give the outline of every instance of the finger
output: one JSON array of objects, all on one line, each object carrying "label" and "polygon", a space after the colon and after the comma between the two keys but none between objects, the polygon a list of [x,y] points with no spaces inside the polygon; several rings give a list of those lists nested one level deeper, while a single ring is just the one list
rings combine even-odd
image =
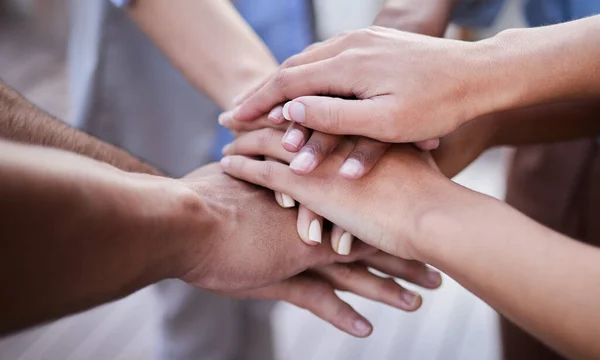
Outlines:
[{"label": "finger", "polygon": [[278,125],[282,125],[287,122],[283,116],[283,106],[279,105],[280,106],[277,106],[272,110],[271,111],[267,117],[269,121],[273,124]]},{"label": "finger", "polygon": [[280,131],[267,128],[240,135],[235,141],[223,148],[224,155],[264,156],[270,158],[276,159],[281,162],[288,164],[293,160],[295,154],[287,151],[281,145],[281,140],[284,133]]},{"label": "finger", "polygon": [[361,137],[358,140],[354,148],[348,156],[341,167],[339,172],[344,178],[352,180],[361,178],[371,170],[385,153],[390,145],[390,144],[377,141],[369,138]]},{"label": "finger", "polygon": [[276,124],[269,119],[262,117],[256,121],[250,122],[242,122],[234,120],[231,115],[231,111],[225,112],[219,115],[218,121],[220,125],[232,131],[237,132],[245,132],[252,131],[264,128],[270,128],[279,129],[285,131],[287,128],[289,123],[281,115],[282,122],[284,123]]},{"label": "finger", "polygon": [[[275,191],[274,194],[276,201],[281,207],[286,208],[292,208],[296,206],[295,201],[291,196]],[[269,157],[264,158],[267,160],[273,161],[277,161],[279,160]]]},{"label": "finger", "polygon": [[360,261],[372,268],[394,277],[400,278],[425,288],[432,289],[438,288],[442,283],[442,278],[439,272],[430,268],[426,264],[412,260],[407,260],[392,256],[383,252],[379,252]]},{"label": "finger", "polygon": [[311,130],[292,122],[290,123],[288,128],[282,139],[282,146],[288,151],[293,152],[297,152],[306,142],[310,135]]},{"label": "finger", "polygon": [[348,74],[353,74],[350,62],[341,61],[337,57],[289,68],[280,68],[261,88],[257,90],[233,110],[233,118],[238,121],[252,121],[271,111],[274,107],[288,100],[307,95],[322,94],[334,94],[338,96],[353,96],[353,90],[349,84],[354,83]]},{"label": "finger", "polygon": [[370,335],[372,331],[372,326],[367,319],[362,316],[348,304],[340,299],[335,293],[333,287],[324,280],[312,276],[300,275],[285,281],[278,294],[275,298],[284,300],[299,307],[307,310],[341,330],[351,335],[358,337],[366,337]]},{"label": "finger", "polygon": [[331,243],[333,251],[341,255],[346,256],[351,253],[352,244],[354,239],[353,235],[347,232],[339,226],[334,225],[331,232]]},{"label": "finger", "polygon": [[287,120],[296,122],[308,128],[330,134],[345,135],[359,135],[390,142],[396,139],[396,131],[392,115],[393,110],[386,104],[387,94],[369,99],[361,100],[354,99],[350,100],[335,97],[315,96],[303,96],[288,102],[284,105],[283,114]]},{"label": "finger", "polygon": [[306,244],[311,245],[319,245],[322,241],[323,218],[311,211],[303,205],[300,205],[298,213],[297,226],[298,233],[300,237]]},{"label": "finger", "polygon": [[421,150],[425,151],[429,151],[434,150],[438,148],[440,144],[440,140],[441,139],[437,138],[436,139],[432,139],[423,141],[415,142],[414,145]]},{"label": "finger", "polygon": [[290,167],[294,173],[302,175],[308,174],[321,164],[334,150],[338,145],[342,139],[343,136],[327,134],[319,132],[313,132],[308,140],[299,153],[295,157],[290,164]]},{"label": "finger", "polygon": [[355,294],[376,301],[381,302],[406,311],[415,311],[421,306],[422,300],[420,295],[406,289],[401,286],[392,278],[383,278],[372,273],[364,266],[355,263],[351,264],[334,264],[314,269],[317,272],[324,278],[328,280],[336,289],[351,292]]}]

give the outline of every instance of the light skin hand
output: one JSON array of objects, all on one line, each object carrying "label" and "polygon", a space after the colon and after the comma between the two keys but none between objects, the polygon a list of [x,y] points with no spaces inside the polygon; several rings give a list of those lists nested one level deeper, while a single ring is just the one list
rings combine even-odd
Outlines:
[{"label": "light skin hand", "polygon": [[[410,145],[399,145],[390,148],[371,172],[360,180],[348,181],[331,170],[338,168],[352,148],[352,144],[344,142],[331,154],[319,168],[309,175],[301,176],[295,174],[284,165],[272,162],[263,162],[252,160],[240,155],[267,155],[285,162],[291,161],[293,155],[281,148],[280,141],[283,134],[274,130],[267,129],[247,134],[236,140],[231,147],[231,154],[239,154],[223,158],[222,168],[231,175],[253,183],[280,191],[284,189],[289,190],[291,195],[311,210],[338,224],[366,242],[386,252],[404,258],[410,259],[414,258],[413,246],[411,242],[417,232],[420,215],[432,207],[442,206],[450,198],[442,192],[449,186],[455,186],[438,171],[429,154],[421,152]],[[403,201],[389,201],[396,196],[401,197]],[[325,195],[329,201],[322,201]],[[404,216],[394,217],[396,213]],[[265,135],[268,131],[274,135]],[[361,216],[368,213],[369,217]]]},{"label": "light skin hand", "polygon": [[283,114],[288,114],[288,119],[315,130],[333,134],[365,136],[387,142],[416,142],[443,136],[451,132],[467,121],[486,114],[552,102],[595,98],[600,94],[600,81],[596,60],[600,54],[600,47],[591,45],[599,28],[597,16],[571,22],[541,28],[509,30],[483,41],[472,43],[430,37],[375,27],[339,35],[289,59],[268,80],[245,96],[241,104],[233,111],[233,118],[239,121],[251,121],[276,105],[284,103]]},{"label": "light skin hand", "polygon": [[[479,60],[475,44],[408,33],[380,27],[372,27],[334,37],[286,61],[274,75],[255,91],[250,93],[231,115],[238,121],[251,121],[276,105],[294,99],[284,105],[283,114],[288,119],[315,130],[333,134],[366,136],[383,142],[412,142],[428,140],[446,134],[477,114],[478,109],[470,108],[472,98],[481,94],[472,85],[478,85],[483,73],[476,71]],[[343,97],[310,96],[317,94]],[[459,75],[457,68],[464,70]]]},{"label": "light skin hand", "polygon": [[[356,336],[366,336],[371,332],[369,323],[334,294],[332,289],[345,290],[410,312],[420,306],[420,298],[397,284],[368,272],[366,266],[372,267],[393,276],[400,277],[429,288],[438,287],[441,281],[439,273],[428,270],[424,264],[400,259],[378,252],[362,243],[358,243],[351,257],[338,255],[328,247],[307,247],[300,242],[294,226],[295,211],[282,209],[270,199],[269,191],[235,180],[221,172],[217,163],[200,169],[181,180],[189,187],[201,195],[206,212],[212,216],[211,229],[203,242],[192,241],[188,257],[184,262],[189,268],[180,278],[194,285],[239,297],[279,298],[306,308],[339,328]],[[322,298],[322,303],[312,297]],[[265,217],[271,221],[264,222]]]}]

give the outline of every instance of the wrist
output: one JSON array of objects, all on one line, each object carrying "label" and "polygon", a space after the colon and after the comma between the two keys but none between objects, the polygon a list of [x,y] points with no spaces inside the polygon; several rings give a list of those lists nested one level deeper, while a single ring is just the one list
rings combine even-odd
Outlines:
[{"label": "wrist", "polygon": [[442,192],[443,196],[435,197],[442,200],[437,202],[421,213],[417,223],[417,234],[413,240],[412,247],[415,260],[421,261],[432,265],[439,268],[443,268],[444,264],[444,259],[452,254],[451,248],[459,245],[456,241],[470,224],[464,220],[470,220],[461,214],[467,209],[470,211],[476,211],[481,205],[482,197],[486,198],[486,196],[472,191],[448,180]]},{"label": "wrist", "polygon": [[480,53],[479,70],[484,80],[479,88],[483,106],[477,110],[479,115],[551,102],[590,98],[599,94],[597,57],[600,57],[600,50],[592,44],[600,27],[594,19],[585,19],[573,22],[538,28],[505,30],[493,37],[476,43]]},{"label": "wrist", "polygon": [[203,237],[210,229],[210,220],[199,195],[177,180],[142,174],[131,174],[133,188],[132,192],[133,196],[130,202],[136,204],[135,210],[131,212],[133,218],[129,222],[132,232],[141,243],[142,254],[145,274],[154,282],[169,278],[180,278],[194,266],[192,262],[197,253]]}]

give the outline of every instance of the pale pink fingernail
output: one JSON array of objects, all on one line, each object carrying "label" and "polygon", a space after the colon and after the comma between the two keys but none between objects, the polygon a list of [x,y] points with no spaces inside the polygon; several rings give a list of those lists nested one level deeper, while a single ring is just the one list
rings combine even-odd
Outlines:
[{"label": "pale pink fingernail", "polygon": [[371,329],[371,325],[365,320],[361,319],[359,319],[354,322],[353,327],[355,331],[356,329],[356,334],[360,336],[366,336],[370,333]]},{"label": "pale pink fingernail", "polygon": [[275,108],[269,113],[268,118],[271,122],[275,124],[279,124],[284,123],[285,119],[283,115],[283,106],[279,106]]},{"label": "pale pink fingernail", "polygon": [[441,274],[435,270],[429,269],[428,268],[426,277],[428,285],[432,287],[436,287],[440,285],[442,281]]},{"label": "pale pink fingernail", "polygon": [[308,172],[313,169],[316,163],[316,159],[312,153],[308,151],[304,151],[294,157],[289,166],[292,170],[303,172]]},{"label": "pale pink fingernail", "polygon": [[229,157],[225,157],[221,159],[220,164],[223,169],[227,169],[230,165],[231,160],[230,159]]},{"label": "pale pink fingernail", "polygon": [[245,98],[246,94],[242,94],[237,96],[233,99],[233,104],[236,105],[240,105],[240,104],[243,100]]},{"label": "pale pink fingernail", "polygon": [[419,301],[420,297],[419,295],[407,290],[402,293],[402,299],[405,304],[409,306],[410,309],[414,309],[417,305]]},{"label": "pale pink fingernail", "polygon": [[339,171],[342,176],[353,179],[359,176],[364,172],[364,168],[362,164],[357,160],[353,158],[350,158],[345,161],[341,167]]},{"label": "pale pink fingernail", "polygon": [[220,114],[218,118],[218,123],[222,126],[227,126],[233,122],[232,112],[231,111],[227,111]]},{"label": "pale pink fingernail", "polygon": [[233,147],[232,144],[226,144],[222,149],[222,154],[224,155],[228,155],[230,154]]},{"label": "pale pink fingernail", "polygon": [[285,104],[283,108],[282,113],[285,119],[299,123],[304,123],[306,116],[306,110],[305,105],[296,101],[292,101]]},{"label": "pale pink fingernail", "polygon": [[296,149],[299,149],[304,141],[304,134],[301,130],[293,128],[290,128],[286,133],[283,138],[283,142]]}]

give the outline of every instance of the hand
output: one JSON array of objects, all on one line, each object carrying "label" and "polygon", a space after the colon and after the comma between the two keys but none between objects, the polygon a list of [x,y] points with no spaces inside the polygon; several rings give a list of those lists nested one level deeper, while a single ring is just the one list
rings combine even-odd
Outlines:
[{"label": "hand", "polygon": [[[491,108],[491,90],[484,86],[487,72],[481,68],[481,51],[477,44],[445,39],[441,39],[377,27],[340,35],[315,46],[302,53],[291,58],[261,86],[247,96],[231,115],[236,121],[252,121],[282,102],[293,99],[284,105],[282,112],[285,118],[312,129],[332,134],[361,135],[385,142],[413,142],[433,139],[447,134],[468,120]],[[341,98],[311,96],[317,94],[345,97]]]},{"label": "hand", "polygon": [[[419,151],[410,145],[392,146],[371,172],[360,180],[349,181],[337,175],[335,171],[351,150],[352,145],[344,141],[324,162],[319,168],[309,175],[299,176],[290,171],[285,165],[273,162],[263,162],[250,159],[243,156],[229,156],[222,160],[222,168],[230,175],[274,190],[287,192],[309,209],[348,230],[367,243],[393,255],[408,259],[416,259],[414,241],[419,238],[421,218],[427,214],[430,209],[437,207],[452,206],[452,194],[457,185],[445,178],[437,169],[430,155]],[[260,132],[252,132],[239,137],[232,145],[232,153],[242,155],[266,155],[284,161],[290,161],[293,156],[280,147],[282,133],[269,137],[262,136],[262,139],[272,139],[268,142],[262,141]]]},{"label": "hand", "polygon": [[439,287],[441,283],[441,278],[439,272],[428,268],[423,263],[401,259],[379,252],[353,264],[333,264],[319,267],[272,285],[263,288],[248,290],[241,290],[223,293],[223,295],[239,298],[282,300],[310,311],[317,316],[353,336],[364,337],[370,335],[373,326],[362,316],[348,304],[339,298],[335,291],[348,291],[363,297],[385,303],[391,306],[407,311],[414,311],[420,307],[422,300],[420,296],[399,286],[392,278],[379,277],[369,272],[366,265],[392,276],[400,278],[431,289]]},{"label": "hand", "polygon": [[453,132],[441,139],[439,147],[431,152],[432,156],[441,172],[447,177],[452,178],[460,172],[480,156],[483,152],[491,147],[495,145],[495,132],[498,125],[495,121],[495,113],[477,118],[465,124]]},{"label": "hand", "polygon": [[[429,269],[422,263],[400,259],[382,253],[361,243],[357,247],[352,256],[339,256],[326,247],[308,247],[300,244],[293,226],[295,211],[279,208],[269,197],[269,192],[233,179],[222,173],[217,165],[213,164],[199,169],[182,180],[189,187],[203,196],[208,212],[213,214],[213,227],[199,244],[191,247],[185,263],[191,264],[182,279],[197,286],[218,291],[231,296],[265,298],[285,300],[306,308],[345,331],[358,336],[366,336],[370,331],[370,324],[364,323],[357,327],[357,323],[365,320],[333,293],[333,289],[350,291],[367,298],[376,300],[407,311],[414,311],[420,306],[421,300],[417,294],[407,291],[391,280],[374,275],[367,271],[368,266],[392,276],[399,277],[427,288],[436,288],[442,283],[439,273]],[[268,225],[260,226],[263,219],[270,219]]]}]

